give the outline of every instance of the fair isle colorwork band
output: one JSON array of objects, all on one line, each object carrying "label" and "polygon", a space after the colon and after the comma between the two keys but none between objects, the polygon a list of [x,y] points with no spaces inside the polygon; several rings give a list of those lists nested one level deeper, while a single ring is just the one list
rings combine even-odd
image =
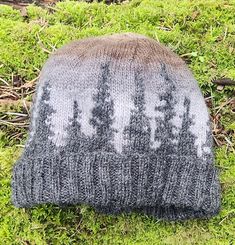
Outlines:
[{"label": "fair isle colorwork band", "polygon": [[124,212],[138,211],[161,219],[176,220],[215,216],[220,210],[220,187],[217,170],[215,166],[212,145],[212,136],[207,108],[200,90],[196,81],[183,61],[171,51],[154,40],[138,34],[124,33],[105,36],[89,38],[73,42],[61,48],[51,55],[41,71],[31,113],[31,122],[29,136],[23,154],[13,168],[12,189],[12,201],[16,207],[29,207],[44,203],[54,203],[59,205],[78,204],[88,204],[101,212],[113,214]]}]

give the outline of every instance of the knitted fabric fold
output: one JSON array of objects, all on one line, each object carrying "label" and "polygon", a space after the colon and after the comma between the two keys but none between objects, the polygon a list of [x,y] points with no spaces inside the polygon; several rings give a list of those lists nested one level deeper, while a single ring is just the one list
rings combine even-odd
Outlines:
[{"label": "knitted fabric fold", "polygon": [[214,166],[213,143],[208,111],[197,83],[183,61],[168,49],[151,39],[138,34],[125,33],[79,40],[69,44],[56,51],[48,60],[41,71],[33,103],[29,136],[22,155],[13,167],[12,188],[12,202],[17,207],[31,207],[44,203],[52,203],[60,205],[83,204],[90,205],[100,212],[111,214],[134,211],[144,213],[161,219],[174,220],[209,217],[216,215],[220,209],[220,187],[217,168]]}]

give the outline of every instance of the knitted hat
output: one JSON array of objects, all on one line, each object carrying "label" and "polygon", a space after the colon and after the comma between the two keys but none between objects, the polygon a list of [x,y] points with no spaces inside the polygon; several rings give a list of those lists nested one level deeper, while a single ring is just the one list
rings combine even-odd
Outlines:
[{"label": "knitted hat", "polygon": [[13,168],[12,189],[12,201],[16,207],[31,207],[37,204],[52,203],[60,205],[77,204],[89,204],[100,212],[115,214],[122,212],[138,211],[161,219],[176,220],[203,217],[210,217],[217,214],[220,208],[220,187],[217,170],[214,165],[214,158],[212,150],[212,136],[207,108],[197,83],[184,62],[171,51],[154,40],[138,34],[126,33],[106,36],[89,38],[73,42],[57,50],[48,60],[41,71],[31,112],[32,117],[29,135],[23,154]]}]

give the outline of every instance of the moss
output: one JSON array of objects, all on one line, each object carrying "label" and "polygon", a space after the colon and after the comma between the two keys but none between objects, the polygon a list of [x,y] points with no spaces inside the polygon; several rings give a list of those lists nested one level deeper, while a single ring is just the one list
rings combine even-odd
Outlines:
[{"label": "moss", "polygon": [[[50,52],[71,40],[110,33],[131,31],[147,35],[163,43],[180,55],[188,63],[204,94],[212,95],[212,113],[233,94],[235,88],[227,87],[221,92],[216,91],[216,86],[211,83],[211,79],[226,76],[234,79],[235,47],[235,24],[234,20],[235,4],[234,0],[228,1],[221,1],[211,0],[207,1],[141,0],[135,0],[119,5],[112,4],[76,2],[60,2],[51,8],[42,8],[32,5],[27,8],[27,17],[22,17],[19,11],[7,6],[0,6],[0,78],[11,84],[12,75],[17,75],[24,81],[28,81],[37,77],[38,73]],[[136,244],[233,244],[235,235],[235,182],[235,157],[232,148],[225,145],[220,148],[216,148],[216,163],[220,171],[220,177],[223,192],[222,209],[219,215],[209,220],[198,220],[182,222],[163,222],[136,213],[113,216],[96,213],[92,208],[85,205],[72,206],[65,209],[52,205],[43,205],[30,209],[17,209],[12,206],[10,198],[11,192],[10,183],[12,166],[20,154],[25,137],[20,142],[9,137],[10,133],[15,128],[3,126],[0,135],[0,237],[2,244]],[[225,107],[221,109],[221,124],[227,130],[234,130],[234,118],[229,107]],[[19,107],[9,108],[1,107],[0,111],[22,111]],[[231,134],[229,139],[232,143],[234,138]],[[25,133],[20,129],[20,133]]]},{"label": "moss", "polygon": [[22,20],[22,17],[19,10],[16,10],[9,6],[5,5],[1,5],[0,12],[0,17],[13,20]]}]

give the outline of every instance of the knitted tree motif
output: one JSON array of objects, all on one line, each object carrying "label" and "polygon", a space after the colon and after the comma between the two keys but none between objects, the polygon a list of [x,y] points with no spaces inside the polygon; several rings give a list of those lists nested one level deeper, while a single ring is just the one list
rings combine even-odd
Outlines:
[{"label": "knitted tree motif", "polygon": [[101,76],[98,81],[97,92],[93,97],[94,103],[94,107],[92,110],[92,118],[90,119],[90,123],[93,127],[96,130],[91,139],[91,150],[96,151],[98,150],[111,152],[115,151],[115,149],[112,141],[113,141],[114,134],[116,131],[112,126],[114,119],[114,103],[110,93],[109,83],[110,75],[109,64],[105,63],[105,64],[101,66]]},{"label": "knitted tree motif", "polygon": [[176,135],[173,133],[173,129],[176,128],[172,123],[171,121],[176,114],[175,113],[174,109],[175,101],[173,97],[173,93],[176,89],[174,84],[173,82],[168,76],[165,70],[165,66],[164,64],[162,69],[163,73],[163,77],[164,75],[166,85],[168,89],[164,93],[160,95],[160,101],[163,101],[164,103],[163,105],[157,106],[155,107],[155,111],[158,111],[163,113],[163,118],[161,117],[157,117],[155,118],[157,127],[156,128],[154,136],[154,139],[160,142],[160,146],[158,149],[163,155],[166,154],[174,154],[176,150],[176,146],[174,142],[172,141],[176,139]]},{"label": "knitted tree motif", "polygon": [[125,154],[130,153],[137,152],[141,154],[148,153],[150,149],[151,141],[150,142],[151,133],[151,129],[149,119],[150,118],[146,116],[145,111],[145,95],[144,93],[145,91],[143,79],[140,75],[139,71],[135,73],[135,93],[133,97],[134,103],[134,107],[135,107],[131,112],[130,121],[129,125],[125,127],[123,132],[124,136],[128,143],[127,144],[124,148],[123,150]]},{"label": "knitted tree motif", "polygon": [[51,137],[55,134],[51,131],[51,123],[49,122],[52,115],[55,111],[49,103],[50,97],[50,87],[49,82],[46,82],[44,86],[43,87],[42,95],[40,99],[39,106],[38,116],[37,116],[35,124],[35,130],[32,141],[30,143],[31,149],[35,149],[36,151],[40,151],[45,148],[45,144],[46,145],[46,149],[51,150],[49,149],[54,148],[54,144],[50,139],[49,137]]},{"label": "knitted tree motif", "polygon": [[78,108],[78,104],[76,100],[75,99],[73,106],[73,117],[69,119],[70,123],[67,129],[68,136],[66,140],[66,145],[67,151],[71,152],[75,152],[77,153],[81,151],[84,151],[84,149],[86,145],[86,136],[81,131],[81,125],[78,120],[80,119],[81,110]]},{"label": "knitted tree motif", "polygon": [[191,101],[187,98],[185,98],[184,103],[185,113],[184,111],[182,125],[181,129],[179,133],[178,152],[180,155],[184,155],[184,156],[188,155],[193,157],[193,156],[197,157],[197,148],[195,145],[196,136],[190,131],[190,126],[194,125],[193,124],[193,121],[189,114],[190,102]]}]

